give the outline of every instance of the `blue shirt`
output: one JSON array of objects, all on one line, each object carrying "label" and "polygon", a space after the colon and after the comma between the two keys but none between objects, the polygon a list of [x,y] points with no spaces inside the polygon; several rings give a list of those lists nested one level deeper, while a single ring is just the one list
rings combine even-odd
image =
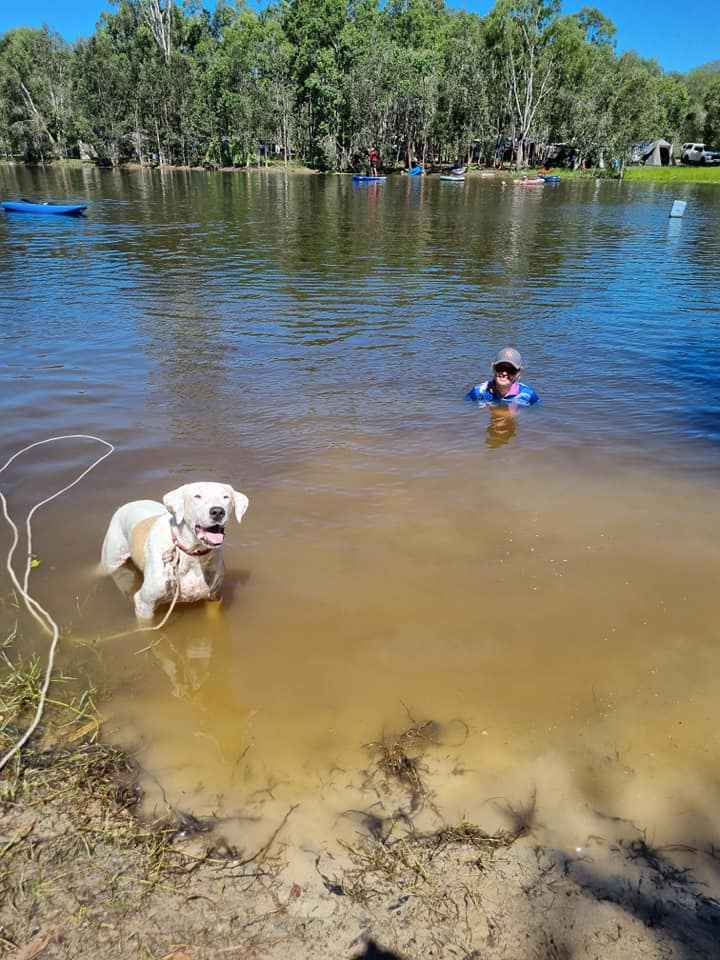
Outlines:
[{"label": "blue shirt", "polygon": [[519,382],[514,383],[504,398],[495,392],[492,381],[487,381],[473,387],[467,394],[465,399],[490,404],[514,404],[518,406],[530,406],[539,402],[539,398],[534,389],[529,386]]}]

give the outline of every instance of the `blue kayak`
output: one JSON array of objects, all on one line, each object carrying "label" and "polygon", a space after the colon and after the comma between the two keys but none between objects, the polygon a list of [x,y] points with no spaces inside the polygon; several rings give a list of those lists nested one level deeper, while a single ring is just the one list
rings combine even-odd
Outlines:
[{"label": "blue kayak", "polygon": [[3,201],[2,206],[6,212],[33,214],[58,214],[76,216],[82,214],[87,208],[87,204],[73,204],[37,203],[25,200],[18,200],[16,201]]},{"label": "blue kayak", "polygon": [[354,183],[355,182],[368,182],[385,181],[387,176],[356,175],[353,175],[352,179]]},{"label": "blue kayak", "polygon": [[540,175],[540,178],[544,180],[547,183],[555,183],[560,182],[560,175]]}]

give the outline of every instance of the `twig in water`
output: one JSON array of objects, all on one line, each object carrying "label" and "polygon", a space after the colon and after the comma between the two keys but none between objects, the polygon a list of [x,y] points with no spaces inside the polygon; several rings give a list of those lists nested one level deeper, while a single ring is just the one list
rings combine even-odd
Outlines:
[{"label": "twig in water", "polygon": [[250,858],[240,861],[238,865],[243,866],[255,861],[260,857],[262,863],[262,860],[285,825],[292,813],[301,805],[299,803],[291,806],[280,824],[276,829],[266,844],[262,847]]}]

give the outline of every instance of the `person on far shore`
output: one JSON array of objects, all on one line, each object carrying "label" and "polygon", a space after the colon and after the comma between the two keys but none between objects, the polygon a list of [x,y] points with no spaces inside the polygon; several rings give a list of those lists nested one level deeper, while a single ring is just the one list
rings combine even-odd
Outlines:
[{"label": "person on far shore", "polygon": [[540,400],[533,388],[521,382],[520,377],[523,367],[522,357],[518,351],[511,347],[505,347],[498,352],[492,364],[493,375],[491,379],[476,385],[466,394],[466,400],[477,401],[481,405],[501,406],[512,411],[518,408],[534,405]]},{"label": "person on far shore", "polygon": [[378,170],[380,162],[380,158],[377,149],[373,145],[368,154],[371,176],[378,176]]}]

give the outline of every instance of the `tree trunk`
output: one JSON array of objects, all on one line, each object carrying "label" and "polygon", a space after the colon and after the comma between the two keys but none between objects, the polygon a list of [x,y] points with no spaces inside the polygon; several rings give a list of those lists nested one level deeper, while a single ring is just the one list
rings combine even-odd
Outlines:
[{"label": "tree trunk", "polygon": [[156,117],[154,121],[155,125],[156,139],[158,154],[158,164],[162,167],[165,163],[164,155],[162,149],[160,136],[158,123]]},{"label": "tree trunk", "polygon": [[170,62],[171,50],[171,23],[173,0],[166,0],[164,10],[160,4],[160,0],[146,0],[142,7],[144,15],[163,57],[166,64]]},{"label": "tree trunk", "polygon": [[27,106],[38,125],[42,127],[54,149],[58,144],[48,128],[46,121],[37,108],[28,89],[22,81],[20,81],[20,89]]}]

